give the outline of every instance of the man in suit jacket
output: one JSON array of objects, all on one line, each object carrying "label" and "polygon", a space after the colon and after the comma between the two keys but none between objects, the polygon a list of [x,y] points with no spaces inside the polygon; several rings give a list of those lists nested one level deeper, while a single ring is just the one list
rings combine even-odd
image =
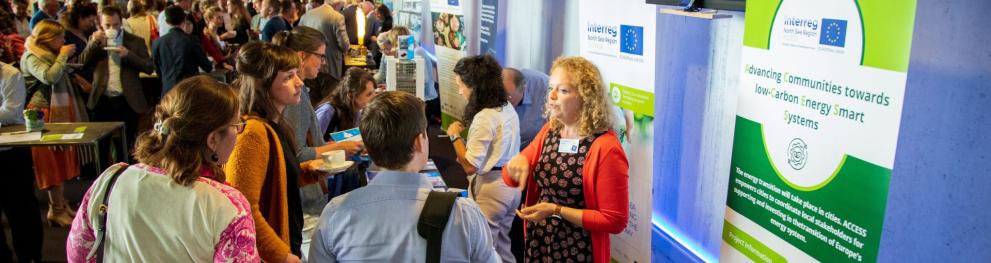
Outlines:
[{"label": "man in suit jacket", "polygon": [[357,4],[350,4],[342,9],[341,13],[345,20],[345,24],[347,35],[349,39],[349,43],[353,45],[358,45],[357,25],[357,21],[356,12],[361,7]]},{"label": "man in suit jacket", "polygon": [[111,5],[102,9],[99,17],[102,30],[95,32],[80,56],[80,62],[87,66],[93,66],[94,74],[93,88],[90,92],[86,107],[92,111],[92,120],[97,121],[125,121],[125,131],[128,143],[133,144],[137,128],[139,115],[145,113],[148,109],[147,101],[143,91],[139,74],[144,73],[149,74],[154,72],[154,64],[149,56],[143,39],[122,30],[122,11],[118,8]]},{"label": "man in suit jacket", "polygon": [[326,64],[322,66],[316,79],[306,84],[311,90],[311,97],[315,102],[320,101],[328,94],[342,77],[344,61],[344,55],[350,47],[345,25],[345,17],[328,4],[324,4],[319,7],[313,9],[305,13],[299,21],[299,25],[310,27],[322,32],[325,37],[325,49]]},{"label": "man in suit jacket", "polygon": [[175,84],[182,80],[199,74],[199,69],[205,72],[211,72],[213,67],[201,45],[199,39],[195,39],[190,35],[193,29],[191,15],[187,15],[180,7],[171,6],[165,10],[167,22],[174,26],[170,31],[153,42],[152,53],[157,72],[162,82],[162,95],[166,94]]}]

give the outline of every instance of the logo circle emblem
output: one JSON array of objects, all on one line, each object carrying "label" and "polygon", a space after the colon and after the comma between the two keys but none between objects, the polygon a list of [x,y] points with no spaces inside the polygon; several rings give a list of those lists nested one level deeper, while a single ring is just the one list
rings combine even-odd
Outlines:
[{"label": "logo circle emblem", "polygon": [[619,104],[621,100],[622,95],[619,87],[617,86],[613,86],[610,91],[610,98],[614,104]]},{"label": "logo circle emblem", "polygon": [[796,170],[800,170],[804,168],[808,158],[808,154],[807,150],[808,146],[802,139],[798,138],[794,138],[788,145],[788,162],[791,167]]}]

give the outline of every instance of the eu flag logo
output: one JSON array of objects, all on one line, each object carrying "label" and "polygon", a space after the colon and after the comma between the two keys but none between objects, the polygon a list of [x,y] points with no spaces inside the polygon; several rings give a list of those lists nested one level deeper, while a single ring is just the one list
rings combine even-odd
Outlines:
[{"label": "eu flag logo", "polygon": [[831,19],[823,18],[821,23],[820,44],[833,46],[840,47],[844,47],[845,43],[847,24],[846,20]]},{"label": "eu flag logo", "polygon": [[624,53],[636,55],[643,55],[643,27],[639,26],[621,25],[620,30],[621,35],[620,44],[620,51]]},{"label": "eu flag logo", "polygon": [[459,0],[448,0],[448,5],[453,6],[459,6]]}]

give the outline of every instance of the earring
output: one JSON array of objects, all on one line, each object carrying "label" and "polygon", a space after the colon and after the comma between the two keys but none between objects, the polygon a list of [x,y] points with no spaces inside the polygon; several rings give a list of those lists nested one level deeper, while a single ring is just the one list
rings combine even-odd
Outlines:
[{"label": "earring", "polygon": [[214,162],[219,162],[219,158],[217,154],[215,153],[213,153],[210,158]]}]

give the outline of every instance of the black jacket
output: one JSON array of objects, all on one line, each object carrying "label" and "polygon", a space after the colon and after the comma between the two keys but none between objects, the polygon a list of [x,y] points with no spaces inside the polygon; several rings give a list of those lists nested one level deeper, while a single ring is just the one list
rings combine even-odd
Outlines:
[{"label": "black jacket", "polygon": [[162,95],[166,94],[175,84],[185,79],[199,74],[199,69],[205,72],[211,72],[213,69],[213,65],[209,60],[199,41],[195,39],[190,35],[178,28],[172,28],[169,32],[153,42],[152,49],[152,54],[156,67],[156,71],[162,82]]},{"label": "black jacket", "polygon": [[[142,86],[139,73],[151,74],[156,66],[148,55],[147,49],[143,38],[126,32],[122,30],[123,38],[122,45],[129,50],[128,54],[121,58],[120,78],[125,98],[132,110],[137,113],[145,113],[148,108]],[[93,63],[95,66],[94,70],[93,89],[90,93],[87,105],[88,109],[94,109],[99,102],[108,87],[109,77],[109,58],[108,53],[105,49],[107,40],[98,41],[94,40],[88,43],[80,56],[80,63],[87,64]]]}]

